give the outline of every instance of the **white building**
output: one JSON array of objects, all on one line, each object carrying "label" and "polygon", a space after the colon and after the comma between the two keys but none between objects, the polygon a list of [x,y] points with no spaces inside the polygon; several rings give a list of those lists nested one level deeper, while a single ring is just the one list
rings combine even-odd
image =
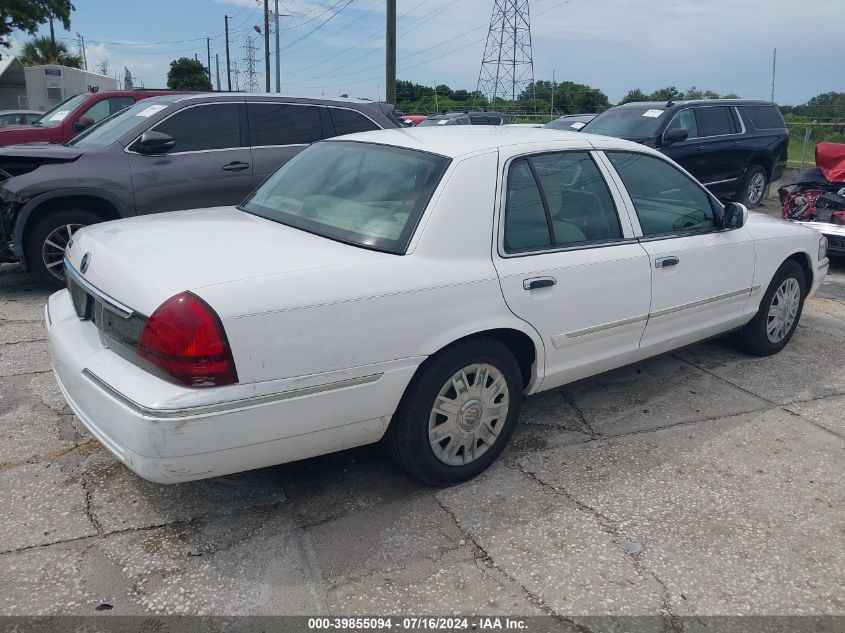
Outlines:
[{"label": "white building", "polygon": [[0,110],[9,109],[28,109],[27,102],[27,95],[25,77],[25,68],[17,58],[5,56],[0,61]]},{"label": "white building", "polygon": [[72,96],[90,91],[95,88],[99,90],[114,90],[118,88],[116,79],[97,73],[59,65],[51,64],[25,67],[25,82],[29,109],[46,111],[65,99]]}]

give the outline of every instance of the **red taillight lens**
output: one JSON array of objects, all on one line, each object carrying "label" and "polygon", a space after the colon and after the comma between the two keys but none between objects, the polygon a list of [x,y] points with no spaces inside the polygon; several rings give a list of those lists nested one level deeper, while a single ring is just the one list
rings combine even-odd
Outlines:
[{"label": "red taillight lens", "polygon": [[202,387],[226,385],[237,383],[237,375],[226,336],[218,316],[203,300],[189,292],[184,292],[170,298],[157,308],[144,325],[138,345],[138,357],[145,359],[181,383],[193,387]]}]

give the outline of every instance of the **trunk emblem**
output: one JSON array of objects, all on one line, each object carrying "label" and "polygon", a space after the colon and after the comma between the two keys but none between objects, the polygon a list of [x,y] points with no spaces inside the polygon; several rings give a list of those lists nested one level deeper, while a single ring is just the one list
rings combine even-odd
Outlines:
[{"label": "trunk emblem", "polygon": [[85,274],[90,265],[91,257],[91,252],[86,252],[83,256],[81,261],[80,268],[80,273]]}]

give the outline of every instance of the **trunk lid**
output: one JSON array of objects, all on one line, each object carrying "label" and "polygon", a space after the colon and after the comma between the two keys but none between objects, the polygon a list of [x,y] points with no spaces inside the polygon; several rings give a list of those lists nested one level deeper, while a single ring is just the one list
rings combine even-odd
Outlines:
[{"label": "trunk lid", "polygon": [[243,279],[282,274],[308,269],[351,265],[379,258],[390,258],[395,256],[337,242],[243,212],[233,207],[217,207],[144,216],[94,225],[81,230],[74,235],[68,259],[75,270],[80,271],[82,257],[90,252],[84,279],[105,294],[136,311],[148,316],[169,297],[187,290],[197,290],[205,286],[228,283]]}]

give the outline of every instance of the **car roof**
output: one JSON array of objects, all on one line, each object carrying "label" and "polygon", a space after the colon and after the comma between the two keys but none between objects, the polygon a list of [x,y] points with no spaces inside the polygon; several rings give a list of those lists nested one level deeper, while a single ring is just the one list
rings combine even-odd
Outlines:
[{"label": "car roof", "polygon": [[606,148],[611,141],[616,149],[633,149],[637,151],[654,153],[640,144],[620,139],[563,130],[510,126],[456,126],[448,128],[431,126],[381,130],[359,133],[328,139],[328,142],[343,141],[353,141],[374,143],[425,151],[453,158],[514,145],[546,143],[557,141],[577,141],[586,150],[595,149],[590,141],[601,141],[602,147]]},{"label": "car roof", "polygon": [[274,93],[246,92],[207,92],[205,93],[187,93],[179,95],[177,101],[184,101],[197,100],[210,101],[240,99],[295,102],[300,103],[313,103],[317,104],[330,103],[365,105],[376,105],[380,102],[363,99],[358,99],[339,97],[312,97],[280,94]]},{"label": "car roof", "polygon": [[696,100],[658,101],[647,101],[631,102],[617,106],[617,108],[662,108],[667,109],[685,106],[702,105],[761,105],[776,106],[773,102],[761,100],[735,99],[698,99]]}]

